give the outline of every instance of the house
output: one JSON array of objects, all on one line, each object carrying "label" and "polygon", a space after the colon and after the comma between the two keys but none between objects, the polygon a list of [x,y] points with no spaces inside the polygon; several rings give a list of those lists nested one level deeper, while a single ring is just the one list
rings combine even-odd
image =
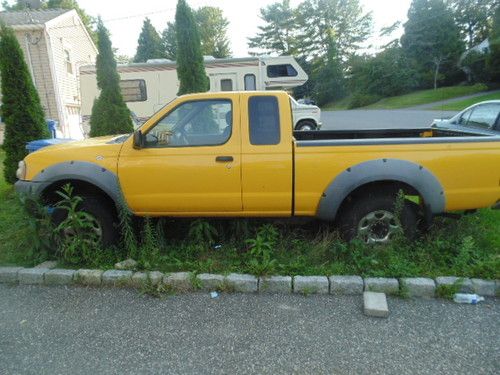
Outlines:
[{"label": "house", "polygon": [[13,29],[23,51],[25,59],[38,92],[47,119],[55,119],[59,125],[58,129],[64,137],[78,139],[83,138],[81,123],[81,101],[79,81],[79,68],[83,65],[94,64],[97,54],[97,49],[80,18],[75,10],[61,9],[49,9],[45,10],[31,10],[0,12],[0,20]]}]

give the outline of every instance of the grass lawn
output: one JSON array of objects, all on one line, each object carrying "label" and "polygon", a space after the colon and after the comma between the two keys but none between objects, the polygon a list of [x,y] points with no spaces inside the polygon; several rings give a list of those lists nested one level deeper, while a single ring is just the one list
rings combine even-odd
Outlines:
[{"label": "grass lawn", "polygon": [[433,110],[443,110],[456,111],[460,111],[472,105],[483,101],[494,100],[500,100],[500,92],[495,92],[497,93],[492,93],[483,95],[468,99],[463,100],[448,104],[434,107]]},{"label": "grass lawn", "polygon": [[[141,268],[166,272],[182,271],[222,273],[237,272],[257,274],[312,275],[352,274],[389,277],[454,275],[492,279],[500,279],[500,212],[486,209],[472,215],[464,216],[460,220],[437,218],[432,230],[413,243],[402,240],[386,247],[373,247],[354,242],[350,244],[341,241],[329,225],[315,222],[302,226],[295,226],[287,224],[270,224],[264,221],[228,220],[163,220],[143,227],[140,243],[113,249],[100,249],[80,254],[71,248],[71,261],[65,260],[61,252],[51,256],[39,249],[39,223],[25,213],[11,186],[4,182],[2,173],[0,179],[0,265],[14,265],[31,266],[50,257],[58,258],[62,267],[113,268],[114,263],[130,256],[139,261]],[[3,165],[4,153],[0,149],[0,165]]]},{"label": "grass lawn", "polygon": [[[422,90],[399,96],[385,98],[375,103],[365,107],[360,108],[362,109],[398,109],[436,102],[439,101],[467,95],[473,94],[487,90],[487,86],[483,84],[476,84],[471,86],[460,86],[444,87],[436,89]],[[327,104],[321,109],[326,110],[343,110],[348,109],[350,98],[345,98],[340,101]]]}]

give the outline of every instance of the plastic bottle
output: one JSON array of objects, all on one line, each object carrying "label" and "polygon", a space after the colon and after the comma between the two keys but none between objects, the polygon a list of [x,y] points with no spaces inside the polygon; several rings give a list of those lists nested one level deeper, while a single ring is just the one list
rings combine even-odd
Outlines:
[{"label": "plastic bottle", "polygon": [[469,304],[473,304],[473,305],[477,304],[477,303],[485,300],[484,297],[474,294],[456,293],[453,298],[454,302],[458,303]]}]

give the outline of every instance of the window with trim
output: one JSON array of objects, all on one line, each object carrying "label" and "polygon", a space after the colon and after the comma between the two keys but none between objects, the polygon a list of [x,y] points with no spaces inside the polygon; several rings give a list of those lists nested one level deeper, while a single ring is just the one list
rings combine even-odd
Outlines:
[{"label": "window with trim", "polygon": [[132,80],[121,80],[119,84],[123,98],[125,102],[138,102],[147,100],[147,93],[145,80],[141,79],[136,79]]},{"label": "window with trim", "polygon": [[232,132],[232,104],[230,100],[224,99],[218,99],[216,100],[206,100],[190,101],[179,105],[164,117],[146,134],[145,147],[153,148],[176,147],[203,146],[209,146],[222,145],[228,141]]},{"label": "window with trim", "polygon": [[246,74],[244,77],[244,87],[245,91],[255,91],[256,89],[256,76],[253,74]]},{"label": "window with trim", "polygon": [[221,91],[233,91],[233,83],[232,79],[221,79],[220,82],[221,87]]},{"label": "window with trim", "polygon": [[279,108],[277,98],[273,96],[255,96],[250,98],[249,99],[249,120],[250,142],[253,145],[275,145],[280,143],[280,129]]},{"label": "window with trim", "polygon": [[475,107],[463,115],[460,119],[460,124],[463,125],[472,127],[492,129],[495,124],[500,112],[500,104],[485,104],[479,105]]},{"label": "window with trim", "polygon": [[72,74],[73,74],[73,68],[71,60],[71,56],[69,50],[65,49],[64,52],[64,56],[67,73]]},{"label": "window with trim", "polygon": [[298,75],[298,73],[294,67],[290,64],[281,64],[279,65],[268,65],[267,68],[267,75],[269,78],[286,77],[293,77]]}]

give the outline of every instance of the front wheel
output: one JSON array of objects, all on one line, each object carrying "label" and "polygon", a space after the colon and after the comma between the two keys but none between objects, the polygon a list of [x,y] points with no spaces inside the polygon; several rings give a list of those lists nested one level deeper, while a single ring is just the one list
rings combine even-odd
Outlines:
[{"label": "front wheel", "polygon": [[403,200],[401,207],[397,209],[396,198],[396,194],[373,194],[368,193],[367,195],[355,197],[342,210],[339,214],[338,222],[341,233],[345,240],[350,241],[357,238],[368,244],[386,244],[390,242],[399,235],[403,235],[409,239],[413,239],[416,236],[419,218],[418,209],[418,205],[408,200]]},{"label": "front wheel", "polygon": [[301,121],[295,128],[295,130],[300,131],[312,131],[316,129],[316,124],[312,121],[306,120],[308,121]]},{"label": "front wheel", "polygon": [[[78,209],[86,213],[90,222],[89,230],[93,231],[99,243],[103,246],[110,246],[116,244],[119,240],[119,235],[116,226],[117,219],[113,207],[102,199],[94,196],[81,196],[82,200],[78,206]],[[68,213],[66,210],[60,208],[56,208],[52,216],[53,221],[56,226],[63,222],[66,218]],[[64,229],[62,235],[68,237],[74,235],[74,230],[69,226]]]}]

